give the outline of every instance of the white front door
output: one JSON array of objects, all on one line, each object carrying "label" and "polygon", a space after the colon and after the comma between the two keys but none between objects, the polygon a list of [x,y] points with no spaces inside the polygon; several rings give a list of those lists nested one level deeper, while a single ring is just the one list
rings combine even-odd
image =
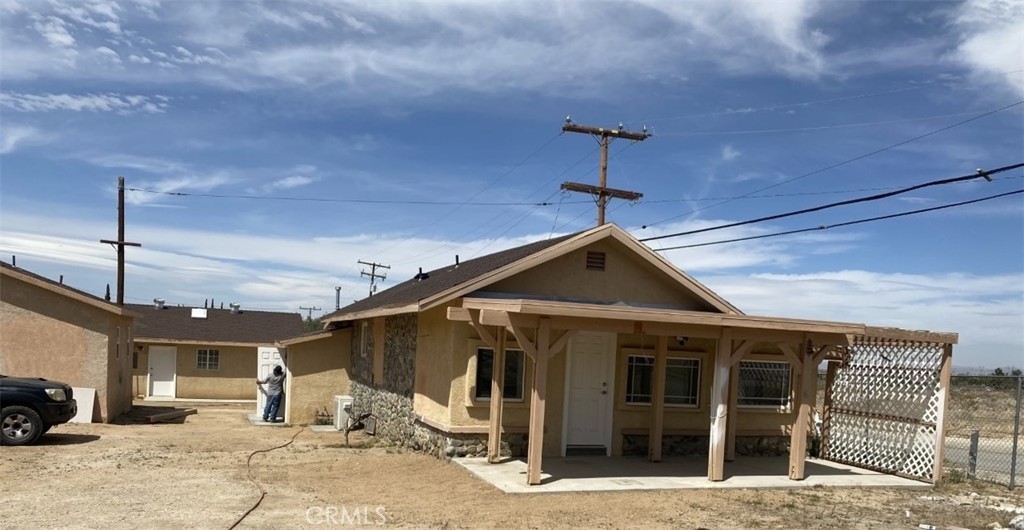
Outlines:
[{"label": "white front door", "polygon": [[570,342],[567,378],[567,395],[565,437],[565,445],[570,446],[604,447],[608,453],[611,447],[611,421],[614,375],[614,361],[617,336],[613,333],[580,333]]},{"label": "white front door", "polygon": [[176,347],[170,346],[150,346],[148,356],[148,364],[149,396],[168,397],[176,397]]},{"label": "white front door", "polygon": [[[281,365],[283,369],[287,366],[284,358],[286,350],[273,347],[258,347],[257,351],[258,355],[258,379],[263,380],[273,373],[273,367]],[[264,391],[258,390],[257,403],[257,413],[262,414],[266,404],[267,396]],[[286,409],[285,402],[286,396],[283,396],[278,411],[278,419],[284,419]],[[265,384],[261,388],[265,388]]]}]

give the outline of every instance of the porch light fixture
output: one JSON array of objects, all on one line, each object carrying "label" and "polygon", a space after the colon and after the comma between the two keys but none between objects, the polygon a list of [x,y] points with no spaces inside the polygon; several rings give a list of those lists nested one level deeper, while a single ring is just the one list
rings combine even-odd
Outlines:
[{"label": "porch light fixture", "polygon": [[689,339],[689,337],[685,336],[676,336],[675,338],[679,345],[680,346],[685,346]]}]

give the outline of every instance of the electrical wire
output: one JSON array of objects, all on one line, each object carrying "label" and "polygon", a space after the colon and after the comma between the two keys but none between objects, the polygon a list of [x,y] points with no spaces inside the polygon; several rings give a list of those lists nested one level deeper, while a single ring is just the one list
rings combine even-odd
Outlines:
[{"label": "electrical wire", "polygon": [[[463,201],[436,201],[414,200],[351,199],[312,197],[288,197],[218,194],[210,194],[163,191],[138,188],[125,188],[129,191],[185,197],[220,198],[262,200],[318,202],[343,203],[416,205],[470,205]],[[555,203],[502,202],[474,202],[469,206],[551,206]]]},{"label": "electrical wire", "polygon": [[829,225],[820,225],[816,227],[793,230],[732,239],[667,247],[655,250],[659,252],[673,250],[693,248],[776,237],[849,226],[871,222],[896,218],[973,204],[995,199],[1024,193],[1024,189],[1003,193],[961,202],[887,215],[861,219]]},{"label": "electrical wire", "polygon": [[[741,198],[768,190],[837,168],[905,145],[980,119],[1024,104],[1024,99],[996,109],[988,111],[929,132],[848,159],[754,190],[737,198]],[[688,213],[672,216],[655,222],[642,225],[641,229],[692,214],[728,203],[736,199],[728,199],[714,204],[696,209]]]},{"label": "electrical wire", "polygon": [[[880,91],[816,100],[784,104],[780,104],[736,109],[727,109],[723,111],[658,118],[652,118],[629,121],[646,122],[668,121],[692,118],[699,118],[728,115],[747,114],[758,112],[779,110],[784,109],[860,99],[920,89],[942,84],[951,85],[964,84],[969,81],[957,82],[951,82],[947,80],[937,80],[906,87],[902,87]],[[983,77],[1005,76],[1024,72],[1024,70],[1009,71],[993,73]],[[969,82],[973,82],[980,76],[973,76]]]},{"label": "electrical wire", "polygon": [[930,187],[974,180],[981,178],[991,180],[989,175],[996,174],[1024,167],[1024,162],[1002,167],[989,171],[980,170],[976,173],[957,177],[935,180],[889,192],[836,202],[798,210],[737,222],[651,237],[639,239],[643,242],[707,232],[784,218],[820,211],[837,207],[879,200],[921,189]]},{"label": "electrical wire", "polygon": [[676,133],[659,133],[658,138],[671,137],[707,136],[722,135],[739,135],[766,134],[815,131],[869,126],[932,120],[937,119],[957,117],[970,115],[974,113],[955,113],[953,114],[936,115],[923,117],[898,119],[869,122],[864,122],[790,128],[746,130],[708,131],[696,131]]},{"label": "electrical wire", "polygon": [[[685,202],[693,202],[721,200],[757,199],[808,196],[828,195],[877,191],[882,191],[900,189],[898,186],[889,186],[885,187],[874,187],[838,190],[831,190],[811,192],[802,192],[756,195],[732,196],[670,199],[664,199],[644,200],[642,204]],[[994,181],[1009,180],[1017,180],[1024,179],[1024,175],[1004,177],[993,178]]]}]

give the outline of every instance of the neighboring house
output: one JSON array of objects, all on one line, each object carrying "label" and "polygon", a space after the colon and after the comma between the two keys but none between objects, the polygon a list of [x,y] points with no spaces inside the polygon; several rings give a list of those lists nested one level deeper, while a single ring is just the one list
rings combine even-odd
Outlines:
[{"label": "neighboring house", "polygon": [[260,374],[260,365],[263,355],[268,362],[279,352],[275,345],[276,341],[302,333],[304,328],[301,316],[297,313],[251,311],[235,306],[229,309],[174,307],[158,301],[152,305],[131,304],[126,306],[137,314],[135,344],[131,361],[134,395],[142,397],[154,397],[207,399],[256,400],[259,393],[254,381]]},{"label": "neighboring house", "polygon": [[[132,407],[131,380],[131,364],[133,313],[118,305],[4,262],[0,262],[0,373],[11,376],[38,377],[65,382],[75,387],[95,389],[97,406],[93,409],[93,421],[111,422]],[[88,404],[79,403],[79,410]],[[75,398],[82,401],[82,394]]]},{"label": "neighboring house", "polygon": [[[539,484],[542,457],[578,454],[644,454],[658,462],[663,454],[708,454],[708,478],[722,481],[724,463],[736,454],[791,454],[791,478],[802,479],[817,384],[817,367],[824,360],[844,360],[843,369],[830,362],[831,379],[864,388],[858,397],[840,392],[826,422],[833,439],[828,449],[839,460],[878,468],[889,463],[860,462],[864,452],[842,452],[864,437],[863,418],[899,424],[893,430],[932,429],[909,437],[920,446],[913,449],[913,468],[892,471],[930,479],[941,454],[942,415],[954,334],[903,331],[860,324],[748,316],[615,225],[607,224],[587,231],[521,246],[431,271],[322,317],[326,330],[300,339],[309,348],[318,341],[351,339],[350,346],[321,347],[321,355],[350,355],[350,365],[336,359],[349,378],[321,394],[321,403],[347,384],[355,413],[372,412],[378,437],[438,456],[487,456],[493,463],[501,454],[528,455],[528,483]],[[857,412],[866,400],[881,409]]]}]

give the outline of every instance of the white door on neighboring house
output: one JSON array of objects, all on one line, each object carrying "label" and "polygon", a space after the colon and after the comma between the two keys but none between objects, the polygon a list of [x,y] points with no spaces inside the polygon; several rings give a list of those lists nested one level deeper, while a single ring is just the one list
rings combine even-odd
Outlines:
[{"label": "white door on neighboring house", "polygon": [[580,333],[570,342],[567,376],[567,390],[565,412],[565,446],[570,447],[605,448],[605,454],[610,454],[611,444],[611,427],[616,337],[615,333]]},{"label": "white door on neighboring house", "polygon": [[168,397],[172,398],[176,396],[176,347],[170,346],[150,346],[148,356],[148,395],[158,397]]},{"label": "white door on neighboring house", "polygon": [[[258,347],[258,378],[262,380],[271,375],[275,366],[281,366],[286,372],[286,349],[282,348],[268,347]],[[267,396],[263,391],[257,390],[257,414],[262,414],[266,404]],[[288,396],[283,396],[278,410],[277,419],[283,420],[285,415],[285,400]],[[260,385],[265,390],[267,385]]]}]

